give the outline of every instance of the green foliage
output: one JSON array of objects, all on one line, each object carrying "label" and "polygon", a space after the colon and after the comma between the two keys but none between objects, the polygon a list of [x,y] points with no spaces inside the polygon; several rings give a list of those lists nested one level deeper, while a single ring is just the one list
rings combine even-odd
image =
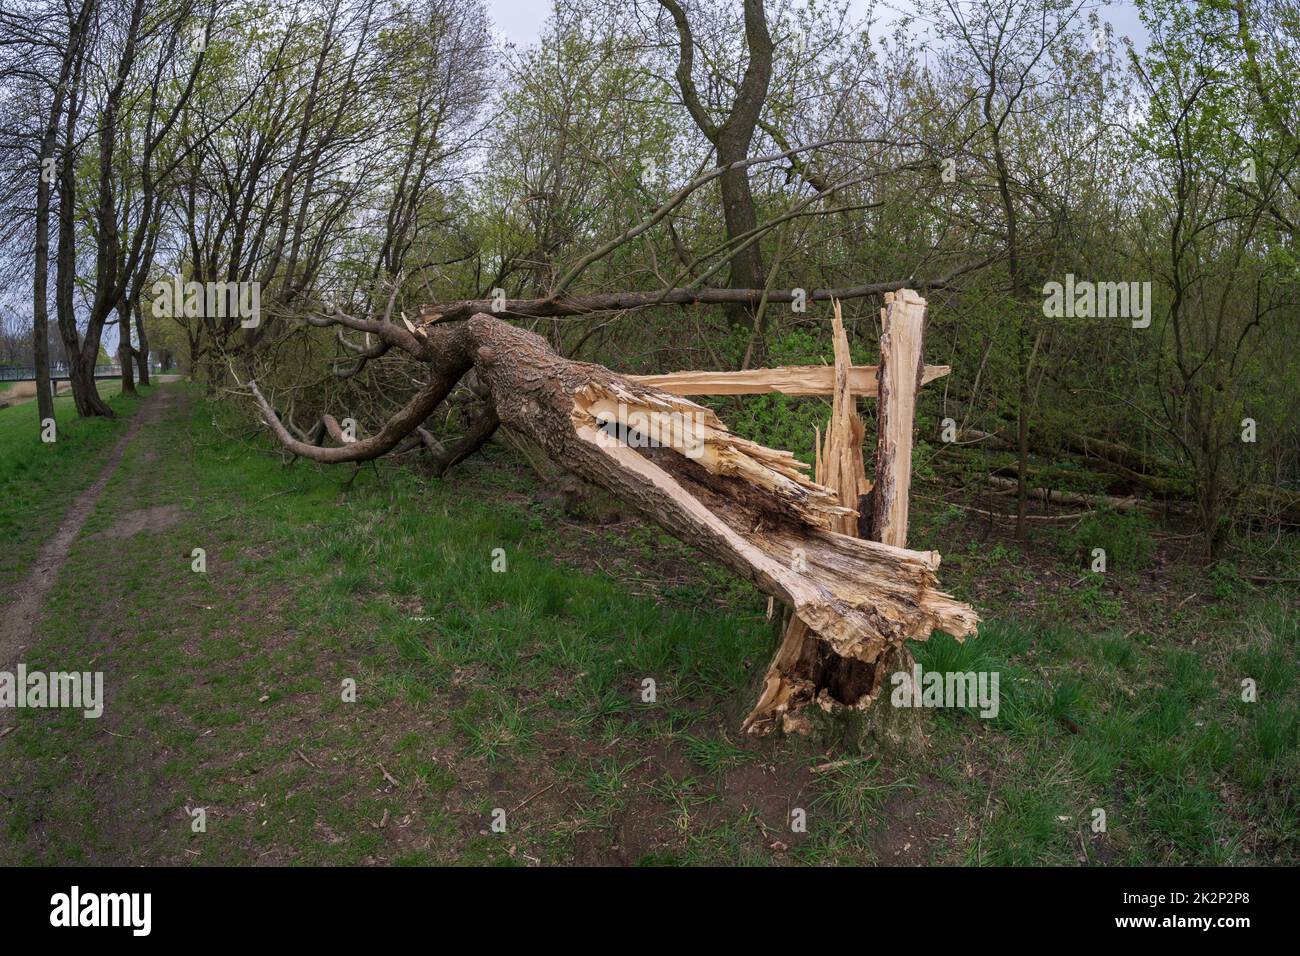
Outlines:
[{"label": "green foliage", "polygon": [[1139,512],[1103,510],[1085,516],[1072,528],[1060,531],[1057,536],[1061,549],[1067,554],[1074,555],[1090,567],[1093,549],[1100,548],[1106,552],[1106,571],[1128,573],[1141,571],[1149,564],[1155,547],[1150,520]]}]

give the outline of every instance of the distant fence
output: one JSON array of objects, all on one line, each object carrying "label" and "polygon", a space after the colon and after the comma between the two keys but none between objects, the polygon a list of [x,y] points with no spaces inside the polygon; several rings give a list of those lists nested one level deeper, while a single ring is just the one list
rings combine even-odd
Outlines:
[{"label": "distant fence", "polygon": [[[36,381],[35,369],[31,366],[0,366],[0,381]],[[95,378],[115,378],[121,375],[121,367],[117,365],[97,365],[95,369]],[[51,372],[51,380],[65,380],[71,378],[67,368],[53,368]],[[162,372],[162,366],[156,363],[150,363],[151,372]]]}]

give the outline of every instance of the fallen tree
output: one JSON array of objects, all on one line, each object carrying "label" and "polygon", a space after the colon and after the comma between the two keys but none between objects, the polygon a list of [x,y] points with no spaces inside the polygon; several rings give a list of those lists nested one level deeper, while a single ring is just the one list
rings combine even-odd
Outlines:
[{"label": "fallen tree", "polygon": [[[463,458],[489,438],[497,422],[538,444],[557,465],[607,490],[680,539],[720,562],[793,610],[793,615],[837,657],[875,666],[885,651],[940,630],[961,638],[974,633],[978,618],[972,609],[937,589],[939,555],[843,534],[858,518],[858,509],[842,502],[837,493],[809,479],[795,456],[734,436],[709,408],[595,365],[567,360],[554,352],[542,337],[483,313],[461,321],[414,326],[337,314],[312,320],[369,333],[379,340],[371,358],[395,347],[428,365],[428,382],[373,435],[349,442],[331,419],[307,440],[293,436],[255,381],[248,384],[266,423],[292,454],[325,463],[365,462],[390,452],[419,432],[424,421],[472,369],[488,409],[447,457]],[[920,369],[913,363],[910,374],[920,381]]]},{"label": "fallen tree", "polygon": [[[1094,495],[1042,488],[1031,489],[1028,496],[1049,503],[1060,503],[1157,513],[1190,509],[1196,497],[1191,480],[1180,475],[1180,465],[1119,443],[1077,434],[1067,434],[1061,440],[1064,450],[1050,449],[1040,438],[1030,448],[1042,457],[1069,458],[1112,476],[1114,485],[1146,492],[1152,500],[1145,500],[1133,494],[1111,495]],[[1242,510],[1246,515],[1288,526],[1300,526],[1300,493],[1280,486],[1251,483],[1240,486],[1237,492]],[[958,443],[941,446],[941,453],[950,456],[961,454],[962,446],[1015,450],[1015,442],[1003,433],[967,428],[961,432]],[[1003,489],[1019,487],[1017,482],[1004,480],[1016,474],[1014,465],[1006,465],[987,478],[989,484]]]}]

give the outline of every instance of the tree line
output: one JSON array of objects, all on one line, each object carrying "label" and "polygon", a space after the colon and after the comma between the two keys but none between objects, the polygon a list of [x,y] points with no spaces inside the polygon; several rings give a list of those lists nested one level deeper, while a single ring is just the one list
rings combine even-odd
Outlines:
[{"label": "tree line", "polygon": [[[1300,324],[1296,238],[1300,5],[1294,0],[1137,0],[1147,44],[1122,44],[1083,0],[920,0],[902,21],[850,15],[847,4],[759,0],[558,0],[537,44],[503,49],[480,0],[7,0],[0,14],[0,288],[29,302],[34,361],[48,370],[51,337],[65,350],[80,415],[110,415],[92,373],[109,329],[121,344],[124,392],[147,380],[150,349],[167,347],[216,391],[257,375],[293,428],[334,406],[374,430],[420,389],[425,371],[413,361],[372,362],[388,348],[368,331],[320,327],[339,314],[395,323],[483,302],[544,335],[562,355],[633,373],[824,362],[830,353],[825,297],[839,291],[857,360],[873,360],[881,293],[908,284],[930,298],[926,355],[955,369],[920,408],[926,465],[966,481],[973,469],[1013,483],[1018,535],[1026,537],[1034,489],[1069,481],[1080,462],[1147,496],[1188,499],[1212,559],[1247,522],[1300,521],[1300,373],[1293,343]],[[766,396],[734,411],[758,440],[803,449],[821,412]],[[431,432],[472,431],[483,398],[464,388],[429,417]],[[235,305],[241,290],[256,290],[256,316]],[[42,388],[38,417],[54,414]]]}]

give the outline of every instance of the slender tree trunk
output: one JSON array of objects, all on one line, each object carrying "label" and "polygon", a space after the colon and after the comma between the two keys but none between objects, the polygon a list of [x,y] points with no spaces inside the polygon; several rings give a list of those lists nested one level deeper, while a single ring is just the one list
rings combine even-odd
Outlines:
[{"label": "slender tree trunk", "polygon": [[[757,229],[757,216],[747,168],[730,170],[719,178],[726,232],[732,241]],[[730,256],[728,288],[762,288],[767,284],[759,243],[754,243]],[[742,161],[748,158],[748,137],[744,142],[720,140],[718,150],[720,164]],[[730,323],[748,328],[753,322],[751,308],[743,305],[727,306],[727,314]],[[756,343],[761,349],[764,343],[760,341]]]},{"label": "slender tree trunk", "polygon": [[60,188],[60,232],[56,260],[56,306],[69,369],[69,378],[78,415],[82,417],[100,416],[114,418],[114,413],[98,393],[94,375],[99,349],[98,337],[93,343],[83,342],[77,331],[74,307],[75,249],[73,215],[71,209],[74,197],[72,185],[66,186],[68,202],[64,202],[65,187]]},{"label": "slender tree trunk", "polygon": [[989,101],[986,97],[986,120],[992,129],[992,145],[998,177],[998,185],[1006,222],[1006,235],[1011,302],[1014,313],[1019,320],[1017,331],[1017,354],[1018,392],[1017,410],[1018,454],[1018,474],[1016,539],[1022,543],[1027,540],[1028,463],[1029,367],[1029,323],[1027,315],[1021,312],[1028,306],[1022,301],[1024,292],[1019,257],[1017,213],[1010,188],[1010,176],[1002,146],[999,129],[988,110]]},{"label": "slender tree trunk", "polygon": [[[59,230],[56,254],[55,299],[60,335],[64,344],[75,405],[79,416],[114,417],[114,413],[98,394],[94,377],[94,367],[98,357],[99,338],[96,334],[92,344],[88,333],[85,343],[78,332],[74,304],[76,276],[76,185],[75,164],[78,120],[81,103],[79,96],[80,84],[85,61],[84,52],[79,50],[73,71],[68,104],[64,122],[62,161],[58,167],[59,195]],[[93,9],[93,0],[87,0],[83,15]]]},{"label": "slender tree trunk", "polygon": [[[745,37],[749,60],[728,114],[721,122],[716,122],[702,103],[692,75],[695,42],[687,12],[679,0],[658,0],[673,18],[680,42],[676,78],[686,108],[701,131],[715,147],[720,166],[747,159],[755,128],[767,97],[772,71],[773,44],[767,24],[764,0],[743,0]],[[725,171],[720,182],[725,229],[729,242],[739,244],[757,227],[757,218],[747,168]],[[729,283],[730,288],[762,288],[766,283],[759,244],[755,242],[745,248],[731,252]],[[741,305],[727,305],[726,312],[730,323],[749,329],[754,324],[751,310]],[[760,355],[766,351],[765,342],[756,336],[755,343]]]},{"label": "slender tree trunk", "polygon": [[[1028,322],[1022,319],[1018,334],[1018,370],[1017,433],[1017,467],[1018,477],[1016,538],[1022,543],[1027,541],[1027,526],[1029,429],[1030,381],[1028,361]],[[1021,303],[1016,302],[1017,307],[1023,307]]]},{"label": "slender tree trunk", "polygon": [[149,364],[150,354],[148,341],[143,320],[143,311],[140,301],[137,296],[132,303],[132,311],[134,315],[137,342],[137,346],[134,353],[137,361],[139,385],[146,386],[150,385],[150,375]]},{"label": "slender tree trunk", "polygon": [[130,307],[124,297],[117,305],[119,333],[119,353],[121,369],[121,390],[123,395],[137,396],[134,380],[133,351],[130,338],[131,326]]},{"label": "slender tree trunk", "polygon": [[[53,394],[50,372],[48,305],[49,244],[49,215],[50,191],[46,169],[42,168],[39,173],[36,214],[35,257],[33,281],[33,345],[37,398],[38,420],[41,424],[54,417]],[[42,159],[49,157],[52,150],[52,137],[48,136],[41,150]]]}]

